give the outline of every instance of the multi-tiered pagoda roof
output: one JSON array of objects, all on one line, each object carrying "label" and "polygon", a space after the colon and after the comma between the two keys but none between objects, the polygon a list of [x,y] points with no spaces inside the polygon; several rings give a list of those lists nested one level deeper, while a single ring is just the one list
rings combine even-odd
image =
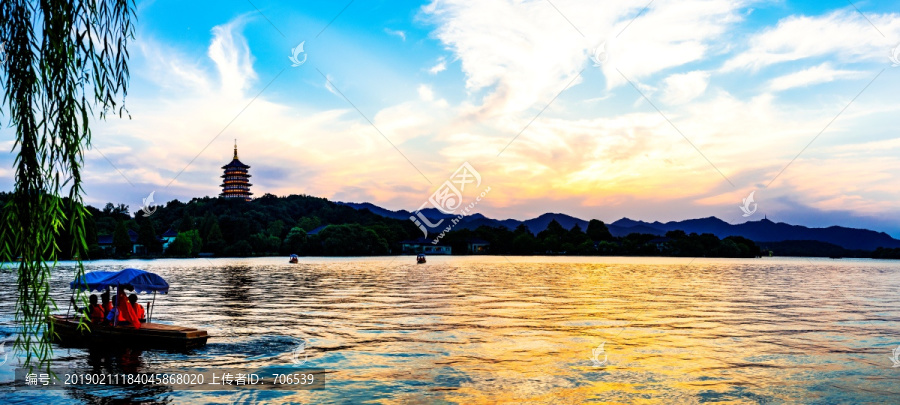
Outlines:
[{"label": "multi-tiered pagoda roof", "polygon": [[223,190],[219,197],[228,198],[240,198],[250,202],[251,198],[250,186],[249,179],[251,175],[247,173],[250,166],[243,163],[238,159],[238,153],[236,143],[235,143],[233,160],[229,163],[222,167],[225,173],[221,176],[224,182],[220,186]]}]

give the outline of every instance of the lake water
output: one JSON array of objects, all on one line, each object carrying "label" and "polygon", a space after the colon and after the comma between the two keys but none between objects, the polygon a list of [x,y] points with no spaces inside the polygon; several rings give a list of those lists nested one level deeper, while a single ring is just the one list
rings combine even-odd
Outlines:
[{"label": "lake water", "polygon": [[[135,401],[180,403],[285,402],[318,403],[510,403],[657,402],[807,403],[894,402],[900,398],[900,367],[892,367],[892,350],[900,344],[900,261],[762,258],[756,259],[501,257],[428,257],[428,264],[416,265],[414,256],[368,258],[301,258],[301,264],[289,265],[286,258],[104,261],[87,264],[89,271],[137,267],[161,274],[171,284],[171,294],[158,297],[153,320],[205,328],[211,336],[208,346],[186,354],[157,351],[114,353],[57,348],[55,366],[140,371],[191,367],[256,368],[291,366],[298,338],[307,341],[305,368],[319,370],[326,378],[319,388],[291,391],[174,391],[164,388],[121,390],[72,389],[34,392],[11,391],[13,356],[0,370],[0,402],[109,403],[125,398]],[[8,271],[0,273],[0,340],[12,340],[15,276]],[[55,297],[65,311],[72,263],[62,263],[53,280]]]}]

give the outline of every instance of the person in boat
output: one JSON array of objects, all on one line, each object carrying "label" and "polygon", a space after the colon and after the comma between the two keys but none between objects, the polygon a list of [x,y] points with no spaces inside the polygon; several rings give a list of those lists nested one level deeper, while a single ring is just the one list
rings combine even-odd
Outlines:
[{"label": "person in boat", "polygon": [[125,289],[120,287],[118,290],[116,298],[116,309],[119,319],[116,324],[121,324],[130,325],[136,328],[140,328],[141,323],[134,310],[125,292]]},{"label": "person in boat", "polygon": [[110,301],[110,293],[108,289],[106,291],[101,294],[101,299],[102,307],[106,315],[109,311],[113,309],[113,307]]},{"label": "person in boat", "polygon": [[87,307],[79,309],[75,301],[74,297],[70,298],[70,301],[74,308],[76,313],[80,312],[84,314],[84,316],[89,318],[92,323],[99,324],[103,322],[107,313],[102,306],[98,304],[97,296],[92,294],[89,298],[89,304]]},{"label": "person in boat", "polygon": [[129,301],[133,309],[138,320],[142,323],[146,322],[145,310],[142,305],[138,303],[138,296],[135,294],[131,294],[129,297]]},{"label": "person in boat", "polygon": [[125,321],[124,317],[119,313],[118,307],[116,304],[118,296],[114,297],[112,302],[109,306],[109,308],[106,312],[106,316],[104,324],[110,325],[114,325]]}]

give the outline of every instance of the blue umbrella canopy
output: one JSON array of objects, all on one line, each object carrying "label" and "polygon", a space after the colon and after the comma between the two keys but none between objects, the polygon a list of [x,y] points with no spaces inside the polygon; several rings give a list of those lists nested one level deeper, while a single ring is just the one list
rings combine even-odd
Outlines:
[{"label": "blue umbrella canopy", "polygon": [[105,289],[105,285],[102,287],[98,286],[104,279],[118,272],[110,271],[95,271],[93,272],[85,273],[84,278],[76,280],[70,283],[70,289],[90,290],[101,290]]},{"label": "blue umbrella canopy", "polygon": [[109,287],[121,285],[127,285],[133,288],[134,291],[139,293],[158,292],[164,294],[168,293],[169,285],[163,278],[156,274],[142,270],[131,268],[127,268],[118,272],[104,271],[98,271],[86,273],[83,279],[73,281],[70,285],[71,289],[76,289],[92,291],[102,291]]}]

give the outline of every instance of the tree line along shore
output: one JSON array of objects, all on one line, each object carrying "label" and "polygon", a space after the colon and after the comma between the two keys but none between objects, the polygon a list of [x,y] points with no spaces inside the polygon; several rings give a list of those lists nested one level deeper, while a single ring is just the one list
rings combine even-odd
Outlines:
[{"label": "tree line along shore", "polygon": [[[139,209],[133,216],[126,205],[109,203],[102,209],[86,205],[90,215],[86,220],[87,255],[82,260],[169,257],[237,257],[298,255],[305,256],[367,256],[412,253],[405,244],[415,240],[431,242],[434,236],[424,240],[421,230],[411,221],[384,217],[363,209],[359,210],[321,198],[305,195],[276,196],[267,194],[250,202],[213,197],[196,198],[186,203],[174,200],[163,206],[153,207],[149,216]],[[453,229],[440,238],[439,245],[450,247],[453,255],[472,254],[471,243],[478,240],[480,254],[507,255],[574,255],[718,257],[749,258],[770,255],[767,248],[741,236],[718,237],[712,234],[688,234],[683,231],[668,231],[665,236],[635,233],[620,237],[613,236],[602,221],[593,219],[584,230],[577,225],[567,230],[554,220],[542,231],[534,234],[523,224],[514,229],[483,226],[473,229]],[[73,238],[63,226],[57,237],[60,259],[70,259]],[[851,252],[857,257],[900,258],[900,249],[879,249],[874,252]],[[794,245],[788,255],[803,255],[806,244]],[[812,252],[812,256],[829,256]],[[3,201],[8,194],[0,194]]]}]

